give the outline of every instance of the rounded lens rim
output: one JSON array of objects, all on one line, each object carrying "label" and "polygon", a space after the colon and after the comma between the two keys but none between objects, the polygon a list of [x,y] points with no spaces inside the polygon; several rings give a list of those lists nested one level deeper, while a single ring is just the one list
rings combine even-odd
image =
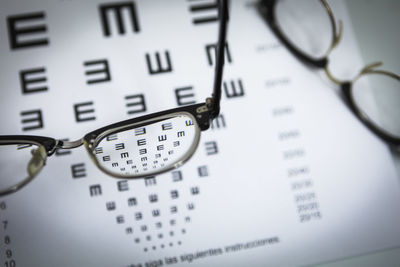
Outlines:
[{"label": "rounded lens rim", "polygon": [[342,26],[339,20],[339,32],[336,32],[336,23],[332,13],[329,6],[325,1],[321,1],[323,5],[327,10],[327,16],[329,16],[332,26],[332,33],[333,37],[332,42],[330,46],[325,55],[318,58],[312,56],[298,48],[285,33],[285,32],[281,27],[278,22],[276,12],[277,4],[278,0],[262,0],[264,1],[259,1],[258,8],[259,13],[267,22],[273,32],[289,51],[301,61],[307,64],[317,68],[326,68],[329,62],[328,57],[331,51],[336,47],[339,42],[341,38],[341,30]]},{"label": "rounded lens rim", "polygon": [[[12,186],[2,190],[0,190],[0,197],[1,197],[14,193],[22,188],[34,179],[37,175],[43,168],[44,164],[40,167],[40,170],[35,174],[27,177],[20,182]],[[0,140],[0,146],[3,145],[13,145],[26,144],[35,145],[39,148],[36,149],[42,149],[46,152],[46,147],[42,144],[41,143],[29,140],[21,140],[16,139],[12,140]],[[45,157],[43,160],[45,163],[47,158],[47,153],[44,153]]]},{"label": "rounded lens rim", "polygon": [[[90,143],[86,140],[84,140],[84,145],[90,157],[94,163],[101,171],[110,176],[114,178],[133,179],[138,179],[152,176],[164,173],[177,168],[181,166],[189,160],[192,156],[196,150],[199,144],[200,138],[201,130],[196,119],[191,113],[184,111],[179,111],[151,118],[143,121],[137,122],[107,130],[99,134],[94,141]],[[101,141],[109,135],[123,131],[129,130],[135,128],[139,126],[144,126],[155,122],[173,118],[180,115],[184,115],[189,117],[193,120],[195,128],[195,135],[193,143],[190,148],[188,152],[180,160],[173,164],[169,166],[164,167],[158,170],[147,173],[145,175],[141,174],[123,175],[125,174],[117,174],[109,171],[100,165],[100,164],[95,156],[94,150]]]},{"label": "rounded lens rim", "polygon": [[375,134],[389,144],[395,146],[400,146],[400,137],[395,136],[378,125],[371,119],[365,113],[359,106],[355,100],[353,96],[354,96],[353,91],[353,86],[356,81],[360,78],[370,74],[386,75],[399,81],[400,83],[400,76],[390,72],[382,70],[373,70],[367,69],[362,71],[359,75],[350,82],[346,82],[342,84],[342,90],[349,103],[351,109],[364,125],[368,127]]}]

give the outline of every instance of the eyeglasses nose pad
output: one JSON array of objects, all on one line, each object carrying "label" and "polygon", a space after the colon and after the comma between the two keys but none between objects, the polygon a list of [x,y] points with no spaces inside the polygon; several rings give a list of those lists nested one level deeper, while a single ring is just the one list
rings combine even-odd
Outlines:
[{"label": "eyeglasses nose pad", "polygon": [[28,164],[27,169],[27,170],[29,177],[33,177],[37,175],[45,164],[46,162],[47,155],[46,150],[43,146],[40,146],[40,147],[31,151],[32,155],[32,157]]}]

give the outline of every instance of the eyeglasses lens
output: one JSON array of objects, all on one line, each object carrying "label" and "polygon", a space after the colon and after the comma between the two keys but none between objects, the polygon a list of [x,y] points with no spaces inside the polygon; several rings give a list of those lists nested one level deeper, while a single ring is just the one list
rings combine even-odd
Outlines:
[{"label": "eyeglasses lens", "polygon": [[311,57],[318,58],[326,55],[333,41],[332,36],[333,31],[329,16],[325,8],[319,0],[278,0],[275,9],[276,20],[281,31],[290,42],[299,50]]},{"label": "eyeglasses lens", "polygon": [[195,120],[189,116],[180,114],[174,117],[160,120],[147,125],[111,134],[102,139],[93,151],[95,157],[101,169],[117,177],[129,177],[153,175],[173,167],[180,163],[193,153],[198,144],[199,130],[195,124]]},{"label": "eyeglasses lens", "polygon": [[18,145],[0,145],[0,168],[1,172],[0,183],[0,192],[8,189],[19,184],[20,183],[29,178],[28,169],[29,164],[32,158],[32,151],[35,151],[39,146],[28,144],[20,144]]},{"label": "eyeglasses lens", "polygon": [[400,138],[400,82],[397,80],[387,75],[371,73],[362,76],[353,83],[352,96],[356,105],[374,124],[388,133],[395,137]]}]

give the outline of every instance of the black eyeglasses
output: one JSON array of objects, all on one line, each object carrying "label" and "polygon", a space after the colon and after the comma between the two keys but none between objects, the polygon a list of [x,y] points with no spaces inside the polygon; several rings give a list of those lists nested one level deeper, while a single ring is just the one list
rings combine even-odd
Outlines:
[{"label": "black eyeglasses", "polygon": [[332,11],[326,0],[261,0],[258,4],[258,11],[267,22],[271,29],[281,42],[300,60],[312,68],[323,69],[330,80],[340,86],[346,103],[355,115],[374,133],[389,144],[395,146],[400,146],[400,76],[391,72],[375,69],[383,63],[375,63],[365,66],[352,81],[342,81],[334,77],[330,71],[328,57],[331,52],[340,42],[342,33],[342,23],[339,19],[337,24]]},{"label": "black eyeglasses", "polygon": [[17,135],[9,136],[0,136],[0,167],[2,174],[0,181],[0,196],[15,192],[31,181],[41,170],[45,164],[47,157],[52,155],[58,149],[71,149],[84,145],[95,164],[105,173],[113,177],[129,179],[134,178],[141,178],[159,174],[180,166],[188,160],[196,150],[200,137],[200,132],[208,129],[211,121],[218,115],[220,110],[221,88],[224,60],[224,50],[226,39],[227,18],[228,14],[227,0],[219,0],[218,6],[219,18],[219,29],[216,56],[213,91],[212,96],[202,103],[176,108],[131,119],[112,124],[86,134],[83,138],[72,142],[57,140],[49,137]]}]

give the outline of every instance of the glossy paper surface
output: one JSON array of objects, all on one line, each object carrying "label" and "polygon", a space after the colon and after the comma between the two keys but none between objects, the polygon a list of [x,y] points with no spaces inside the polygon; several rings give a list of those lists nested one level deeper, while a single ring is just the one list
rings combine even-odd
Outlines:
[{"label": "glossy paper surface", "polygon": [[[36,178],[19,192],[0,199],[1,229],[0,264],[15,262],[17,266],[187,266],[189,261],[194,266],[293,266],[313,264],[400,246],[400,189],[388,148],[356,119],[342,101],[336,88],[298,61],[281,45],[255,10],[254,1],[234,1],[231,5],[221,108],[221,115],[209,130],[202,133],[198,149],[192,158],[180,168],[165,174],[140,180],[118,180],[104,174],[93,163],[83,147],[70,151],[60,151],[47,159],[47,164]],[[1,86],[0,109],[2,113],[0,133],[42,135],[73,141],[98,128],[118,121],[181,105],[202,102],[211,94],[217,23],[205,18],[215,17],[215,9],[192,8],[201,1],[139,1],[127,2],[130,7],[134,6],[136,20],[129,19],[128,8],[123,13],[124,32],[120,33],[113,11],[109,12],[105,1],[10,1],[0,3],[0,76]],[[337,17],[343,20],[345,29],[341,46],[332,53],[332,72],[343,79],[352,78],[362,68],[347,12],[341,1],[330,1]],[[17,27],[45,25],[46,30],[19,37],[17,43],[11,43],[7,23],[31,13],[38,15],[34,20],[17,21]],[[45,78],[26,87],[22,86],[20,76],[26,79]],[[22,41],[30,38],[47,42],[28,46]],[[105,27],[103,11],[107,14],[109,27]]]}]

